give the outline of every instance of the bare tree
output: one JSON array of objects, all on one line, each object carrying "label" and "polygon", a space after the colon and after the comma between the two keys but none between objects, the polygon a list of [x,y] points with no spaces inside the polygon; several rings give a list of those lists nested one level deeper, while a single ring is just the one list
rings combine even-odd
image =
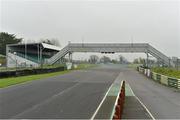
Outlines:
[{"label": "bare tree", "polygon": [[101,56],[100,62],[106,63],[111,62],[111,59],[109,57],[105,56],[103,56],[102,58]]},{"label": "bare tree", "polygon": [[91,55],[89,59],[89,62],[92,63],[97,63],[99,59],[100,58],[96,55]]}]

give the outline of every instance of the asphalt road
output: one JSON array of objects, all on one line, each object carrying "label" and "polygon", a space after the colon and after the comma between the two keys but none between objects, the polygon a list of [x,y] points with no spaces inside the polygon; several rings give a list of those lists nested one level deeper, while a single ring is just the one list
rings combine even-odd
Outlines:
[{"label": "asphalt road", "polygon": [[124,70],[123,68],[123,74],[122,79],[126,80],[130,85],[136,96],[141,100],[151,113],[155,119],[180,119],[180,90],[179,92],[176,90],[160,84],[148,78],[134,70],[129,69],[125,68]]},{"label": "asphalt road", "polygon": [[82,70],[74,71],[70,73],[63,75],[41,80],[29,82],[22,84],[17,85],[2,89],[0,89],[0,118],[19,118],[23,119],[28,118],[39,118],[43,119],[46,118],[53,119],[57,118],[66,119],[90,119],[94,113],[104,96],[108,89],[112,83],[121,72],[121,79],[127,81],[138,98],[145,104],[148,109],[156,119],[180,119],[180,93],[171,88],[169,88],[153,81],[140,74],[136,71],[125,67],[126,66],[112,65],[107,65],[96,68],[87,70]]},{"label": "asphalt road", "polygon": [[53,119],[59,118],[62,119],[90,119],[94,113],[104,96],[108,89],[119,73],[119,71],[110,67],[99,67],[99,68],[87,70],[80,70],[71,72],[67,74],[46,79],[35,81],[25,83],[17,85],[2,89],[0,89],[0,118],[11,118],[30,119],[37,118],[46,119],[44,118]]}]

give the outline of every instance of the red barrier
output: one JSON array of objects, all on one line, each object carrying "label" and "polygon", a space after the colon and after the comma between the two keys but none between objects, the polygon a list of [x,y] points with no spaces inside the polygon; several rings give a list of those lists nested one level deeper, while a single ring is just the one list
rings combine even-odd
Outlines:
[{"label": "red barrier", "polygon": [[113,119],[116,120],[120,120],[123,112],[123,108],[125,101],[125,82],[124,80],[121,86],[119,96],[118,94],[118,99],[117,104],[115,108],[115,112],[113,116]]}]

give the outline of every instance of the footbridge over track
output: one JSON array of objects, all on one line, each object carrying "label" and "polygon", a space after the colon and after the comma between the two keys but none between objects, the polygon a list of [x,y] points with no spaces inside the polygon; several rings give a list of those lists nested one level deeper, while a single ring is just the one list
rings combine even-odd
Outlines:
[{"label": "footbridge over track", "polygon": [[113,43],[115,44],[111,43],[69,43],[69,44],[59,51],[59,52],[49,59],[47,59],[46,63],[48,64],[52,64],[56,63],[56,62],[67,54],[70,53],[70,54],[74,52],[90,52],[107,53],[117,53],[119,52],[130,53],[134,52],[139,53],[146,53],[147,55],[150,54],[156,58],[164,64],[168,66],[174,66],[174,65],[171,59],[167,56],[161,52],[154,48],[154,47],[147,43]]}]

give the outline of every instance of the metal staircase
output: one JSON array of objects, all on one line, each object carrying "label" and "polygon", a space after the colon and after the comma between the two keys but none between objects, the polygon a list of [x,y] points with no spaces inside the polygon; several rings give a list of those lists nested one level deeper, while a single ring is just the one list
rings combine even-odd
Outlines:
[{"label": "metal staircase", "polygon": [[159,60],[162,60],[160,61],[167,65],[170,66],[168,65],[174,66],[174,64],[172,60],[168,57],[156,49],[150,45],[148,47],[148,52],[153,56]]},{"label": "metal staircase", "polygon": [[50,64],[51,65],[55,63],[60,59],[66,55],[69,51],[69,46],[68,45],[65,47],[53,56],[51,58],[47,59],[45,63]]}]

